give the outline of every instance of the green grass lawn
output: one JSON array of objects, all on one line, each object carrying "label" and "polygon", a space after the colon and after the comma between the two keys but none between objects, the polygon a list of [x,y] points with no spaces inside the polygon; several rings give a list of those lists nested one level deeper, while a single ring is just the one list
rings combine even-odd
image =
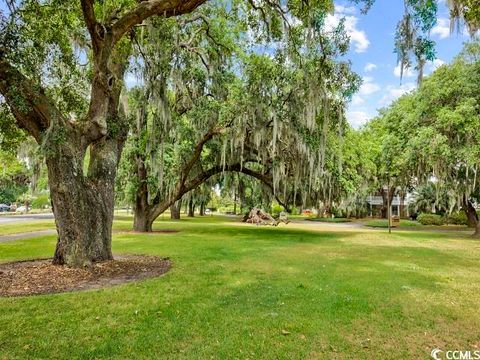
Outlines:
[{"label": "green grass lawn", "polygon": [[327,217],[329,218],[325,218],[309,217],[311,218],[306,218],[306,220],[311,221],[321,222],[336,223],[341,223],[350,222],[353,220],[346,218],[333,218]]},{"label": "green grass lawn", "polygon": [[[113,245],[115,253],[142,253],[171,257],[174,268],[163,277],[95,291],[17,298],[0,298],[0,359],[323,359],[428,359],[431,349],[474,349],[479,345],[480,273],[478,269],[480,242],[460,233],[443,233],[415,232],[414,228],[389,235],[385,232],[366,229],[317,231],[310,225],[307,230],[299,224],[264,227],[235,223],[226,218],[208,217],[176,221],[157,221],[156,229],[178,229],[178,233],[137,234],[128,232],[130,220],[124,217],[116,222]],[[0,244],[0,262],[51,256],[55,245],[55,235]]]},{"label": "green grass lawn", "polygon": [[[463,225],[455,225],[451,224],[438,226],[436,225],[423,225],[419,222],[405,219],[401,219],[398,228],[416,228],[424,230],[468,230],[467,226]],[[372,220],[368,220],[364,222],[364,226],[375,228],[388,228],[388,223],[387,219],[376,219]]]},{"label": "green grass lawn", "polygon": [[[373,220],[368,220],[364,222],[365,226],[369,227],[380,228],[388,228],[388,223],[387,219],[375,219]],[[423,227],[423,225],[417,221],[408,220],[404,219],[401,219],[398,227],[403,228],[419,227]]]}]

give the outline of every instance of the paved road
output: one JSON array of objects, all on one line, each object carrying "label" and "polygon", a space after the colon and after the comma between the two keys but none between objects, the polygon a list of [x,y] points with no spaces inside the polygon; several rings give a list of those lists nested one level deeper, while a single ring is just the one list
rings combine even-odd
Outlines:
[{"label": "paved road", "polygon": [[40,214],[33,214],[11,215],[1,215],[0,218],[0,225],[3,223],[8,223],[13,222],[24,221],[41,220],[52,219],[54,218],[53,213],[44,213]]},{"label": "paved road", "polygon": [[[33,214],[11,215],[0,215],[0,228],[4,224],[16,222],[26,222],[34,220],[46,220],[54,218],[53,213],[44,213],[40,214]],[[56,234],[56,229],[48,229],[46,230],[41,230],[29,232],[4,235],[0,236],[0,243],[5,242],[25,239],[43,236],[48,235]]]},{"label": "paved road", "polygon": [[51,235],[56,234],[56,230],[54,229],[49,229],[47,230],[43,230],[35,231],[24,233],[19,233],[7,235],[0,236],[0,243],[4,242],[8,242],[10,241],[27,239],[32,238],[39,237],[47,235]]}]

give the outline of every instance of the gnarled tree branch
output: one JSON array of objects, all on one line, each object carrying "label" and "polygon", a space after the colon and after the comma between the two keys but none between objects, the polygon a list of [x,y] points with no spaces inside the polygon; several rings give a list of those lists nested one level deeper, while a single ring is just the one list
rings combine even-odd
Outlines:
[{"label": "gnarled tree branch", "polygon": [[116,22],[114,23],[112,28],[113,40],[113,44],[119,41],[122,37],[124,35],[137,24],[141,24],[144,20],[152,16],[158,15],[167,17],[176,16],[189,13],[206,1],[207,0],[188,0],[184,1],[180,0],[149,0],[140,2],[136,7],[127,13]]},{"label": "gnarled tree branch", "polygon": [[62,121],[64,120],[54,104],[51,103],[40,86],[36,85],[7,61],[3,59],[0,62],[0,92],[4,97],[12,112],[19,126],[24,129],[40,143],[42,138],[42,133],[47,129],[53,121]]}]

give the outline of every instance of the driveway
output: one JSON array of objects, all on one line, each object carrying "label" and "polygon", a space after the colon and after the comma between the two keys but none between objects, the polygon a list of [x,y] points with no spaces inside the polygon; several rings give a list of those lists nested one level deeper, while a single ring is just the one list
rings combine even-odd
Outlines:
[{"label": "driveway", "polygon": [[32,214],[10,215],[0,215],[0,225],[3,223],[8,223],[12,222],[25,221],[39,220],[54,219],[54,217],[53,213],[42,213],[40,214]]},{"label": "driveway", "polygon": [[46,229],[48,230],[43,230],[35,231],[24,233],[18,233],[0,236],[0,243],[18,240],[20,240],[32,238],[39,237],[47,235],[52,235],[57,233],[55,229]]}]

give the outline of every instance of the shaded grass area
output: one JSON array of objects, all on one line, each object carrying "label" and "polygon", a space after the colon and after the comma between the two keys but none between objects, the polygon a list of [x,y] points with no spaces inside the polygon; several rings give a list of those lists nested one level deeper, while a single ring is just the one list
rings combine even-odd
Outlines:
[{"label": "shaded grass area", "polygon": [[[227,218],[208,218],[156,222],[155,229],[177,229],[179,233],[157,234],[115,233],[113,246],[116,253],[141,253],[171,257],[174,269],[161,278],[95,291],[22,298],[0,298],[0,358],[113,359],[299,359],[338,358],[371,359],[428,358],[431,348],[452,349],[469,349],[480,345],[478,334],[480,275],[477,270],[480,247],[478,242],[462,235],[407,231],[391,234],[369,230],[320,232],[284,227],[263,227],[234,223]],[[55,242],[54,235],[39,238],[0,244],[0,261],[51,256]],[[127,218],[115,223],[117,229],[129,230]]]}]

